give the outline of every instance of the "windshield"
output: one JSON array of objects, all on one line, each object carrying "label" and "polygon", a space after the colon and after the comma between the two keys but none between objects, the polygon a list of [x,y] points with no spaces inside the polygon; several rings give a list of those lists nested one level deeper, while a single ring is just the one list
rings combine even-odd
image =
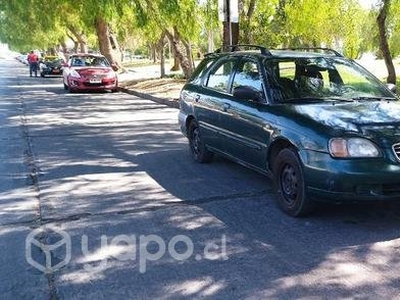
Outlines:
[{"label": "windshield", "polygon": [[271,88],[271,95],[277,102],[296,101],[340,101],[369,100],[396,99],[394,94],[387,89],[383,84],[370,73],[360,66],[352,61],[344,58],[336,57],[309,57],[305,58],[299,58],[265,61],[269,84]]},{"label": "windshield", "polygon": [[108,61],[105,57],[95,56],[76,56],[71,59],[71,66],[82,67],[82,66],[89,67],[87,66],[98,67],[109,67],[110,65]]}]

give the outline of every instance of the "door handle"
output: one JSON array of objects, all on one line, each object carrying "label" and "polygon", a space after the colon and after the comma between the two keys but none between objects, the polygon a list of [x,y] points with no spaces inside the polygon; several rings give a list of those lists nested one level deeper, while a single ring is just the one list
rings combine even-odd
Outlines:
[{"label": "door handle", "polygon": [[222,107],[223,111],[225,111],[226,112],[229,108],[230,110],[231,105],[228,103],[224,103]]}]

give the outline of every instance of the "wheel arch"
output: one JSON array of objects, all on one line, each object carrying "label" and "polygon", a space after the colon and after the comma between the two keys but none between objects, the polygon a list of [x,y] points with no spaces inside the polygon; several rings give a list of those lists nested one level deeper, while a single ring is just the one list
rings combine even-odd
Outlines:
[{"label": "wheel arch", "polygon": [[192,121],[196,121],[195,117],[192,115],[188,115],[185,122],[185,126],[186,136],[188,136],[189,132],[189,128],[190,124]]},{"label": "wheel arch", "polygon": [[286,148],[292,148],[296,150],[297,151],[298,150],[296,146],[290,141],[284,138],[280,138],[276,139],[270,144],[269,149],[267,155],[267,168],[269,172],[273,173],[274,164],[274,160],[277,156],[280,151]]}]

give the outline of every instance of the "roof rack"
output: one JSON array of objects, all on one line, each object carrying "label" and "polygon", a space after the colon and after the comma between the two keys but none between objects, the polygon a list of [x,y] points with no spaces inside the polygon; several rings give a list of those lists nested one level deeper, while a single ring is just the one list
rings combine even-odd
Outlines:
[{"label": "roof rack", "polygon": [[[272,55],[270,51],[264,47],[262,46],[250,44],[238,44],[236,45],[230,45],[224,46],[226,51],[229,52],[239,51],[240,49],[238,48],[251,48],[260,50],[260,53],[266,55]],[[223,52],[224,51],[220,48],[215,51],[217,53]]]},{"label": "roof rack", "polygon": [[309,51],[314,51],[318,50],[323,51],[325,52],[334,54],[336,56],[340,57],[344,57],[342,54],[337,51],[330,48],[320,47],[291,47],[287,48],[282,48],[278,50],[289,50],[296,51],[294,50]]}]

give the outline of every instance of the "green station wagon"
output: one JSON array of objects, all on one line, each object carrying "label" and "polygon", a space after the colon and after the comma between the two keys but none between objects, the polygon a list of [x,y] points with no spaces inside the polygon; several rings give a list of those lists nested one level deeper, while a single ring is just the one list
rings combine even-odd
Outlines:
[{"label": "green station wagon", "polygon": [[182,90],[180,96],[179,122],[182,133],[188,137],[191,154],[197,162],[209,162],[215,153],[222,155],[273,178],[279,206],[290,216],[301,216],[310,212],[316,201],[335,201],[400,200],[400,101],[394,93],[395,87],[385,85],[369,72],[352,60],[331,49],[310,48],[270,50],[260,46],[236,45],[226,52],[220,51],[206,55]]}]

